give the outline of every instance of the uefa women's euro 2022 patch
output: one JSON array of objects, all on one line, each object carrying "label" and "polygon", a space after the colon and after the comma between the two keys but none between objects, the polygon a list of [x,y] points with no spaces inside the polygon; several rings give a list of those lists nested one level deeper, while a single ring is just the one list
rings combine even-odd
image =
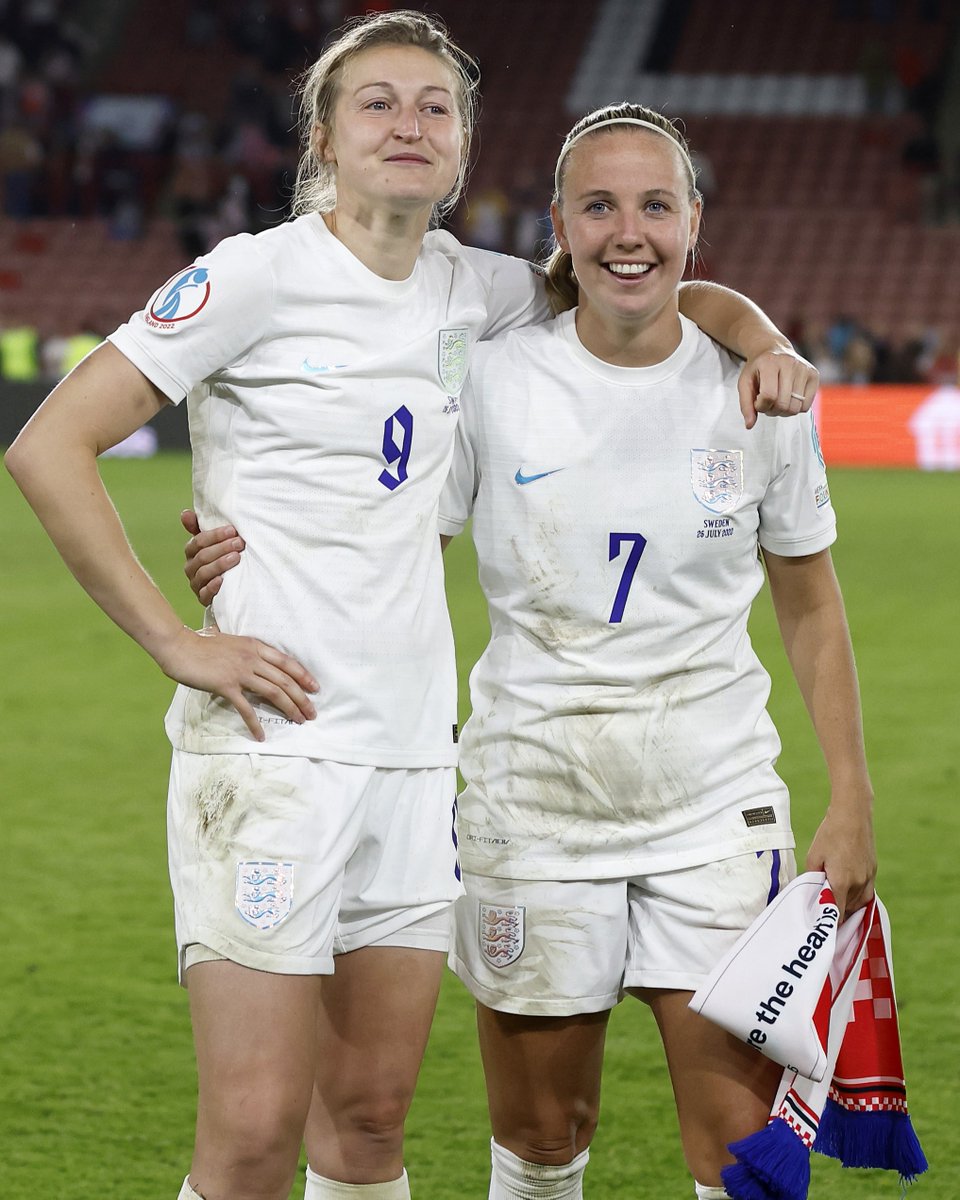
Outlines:
[{"label": "uefa women's euro 2022 patch", "polygon": [[514,963],[521,955],[525,942],[525,906],[504,906],[481,903],[479,907],[479,944],[485,958],[493,967],[502,968]]},{"label": "uefa women's euro 2022 patch", "polygon": [[295,868],[292,862],[260,861],[239,861],[237,867],[235,904],[239,914],[247,923],[260,930],[267,930],[280,924],[290,913],[293,901]]},{"label": "uefa women's euro 2022 patch", "polygon": [[451,328],[439,330],[438,351],[438,370],[441,383],[448,395],[459,395],[467,376],[469,336],[467,328]]},{"label": "uefa women's euro 2022 patch", "polygon": [[148,326],[162,332],[175,332],[183,322],[196,316],[207,305],[211,292],[210,271],[205,267],[192,267],[175,275],[162,286],[154,296],[144,318]]},{"label": "uefa women's euro 2022 patch", "polygon": [[711,512],[721,515],[731,512],[739,501],[743,491],[743,450],[691,449],[691,486],[696,500]]}]

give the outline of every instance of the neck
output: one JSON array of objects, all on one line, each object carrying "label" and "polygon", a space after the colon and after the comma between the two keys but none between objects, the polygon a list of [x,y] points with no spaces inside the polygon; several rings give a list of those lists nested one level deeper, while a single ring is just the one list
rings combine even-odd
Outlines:
[{"label": "neck", "polygon": [[323,214],[323,219],[328,228],[370,271],[388,280],[402,280],[408,278],[414,268],[429,223],[431,210],[418,209],[409,211],[364,210],[360,207],[338,205],[333,211]]},{"label": "neck", "polygon": [[585,304],[582,295],[575,319],[577,333],[582,345],[594,356],[612,365],[630,367],[646,367],[662,362],[672,354],[680,344],[682,331],[676,304],[666,308],[647,321],[640,322],[636,319],[619,320],[609,314],[601,316]]}]

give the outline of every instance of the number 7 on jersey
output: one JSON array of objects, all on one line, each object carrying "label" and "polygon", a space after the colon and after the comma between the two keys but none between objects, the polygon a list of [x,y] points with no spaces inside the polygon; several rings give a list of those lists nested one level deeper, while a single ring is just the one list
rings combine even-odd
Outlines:
[{"label": "number 7 on jersey", "polygon": [[609,623],[621,623],[631,585],[641,557],[647,543],[645,538],[637,533],[619,533],[611,532],[609,536],[609,561],[613,561],[621,556],[623,543],[632,543],[620,581],[609,619]]}]

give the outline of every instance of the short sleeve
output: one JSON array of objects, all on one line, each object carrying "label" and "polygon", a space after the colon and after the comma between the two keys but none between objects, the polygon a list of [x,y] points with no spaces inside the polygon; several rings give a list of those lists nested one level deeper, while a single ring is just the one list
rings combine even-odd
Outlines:
[{"label": "short sleeve", "polygon": [[263,335],[274,308],[276,287],[271,263],[252,235],[244,234],[225,240],[212,251],[172,277],[153,296],[146,306],[107,338],[174,403],[179,403],[197,384],[242,359]]},{"label": "short sleeve", "polygon": [[477,395],[468,378],[460,399],[462,410],[456,433],[453,457],[448,475],[441,493],[439,508],[439,529],[441,534],[453,536],[462,532],[473,510],[473,506],[480,482]]},{"label": "short sleeve", "polygon": [[812,413],[790,418],[763,418],[776,421],[775,473],[760,504],[759,542],[764,549],[785,557],[813,554],[831,545],[836,539],[836,518],[831,503],[823,456]]},{"label": "short sleeve", "polygon": [[477,248],[458,245],[459,252],[483,281],[486,294],[487,320],[479,334],[480,340],[488,340],[500,333],[527,325],[541,323],[552,316],[546,292],[544,273],[540,268],[526,260]]}]

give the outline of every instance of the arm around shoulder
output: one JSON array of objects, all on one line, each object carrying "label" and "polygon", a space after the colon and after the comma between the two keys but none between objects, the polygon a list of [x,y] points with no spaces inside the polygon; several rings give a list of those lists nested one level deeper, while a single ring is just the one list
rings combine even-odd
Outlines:
[{"label": "arm around shoulder", "polygon": [[819,374],[815,367],[796,352],[790,341],[755,303],[741,294],[715,283],[704,281],[691,281],[681,285],[679,296],[680,311],[699,326],[706,334],[745,361],[738,382],[740,405],[747,428],[752,428],[759,413],[778,416],[792,416],[810,409],[819,387]]}]

